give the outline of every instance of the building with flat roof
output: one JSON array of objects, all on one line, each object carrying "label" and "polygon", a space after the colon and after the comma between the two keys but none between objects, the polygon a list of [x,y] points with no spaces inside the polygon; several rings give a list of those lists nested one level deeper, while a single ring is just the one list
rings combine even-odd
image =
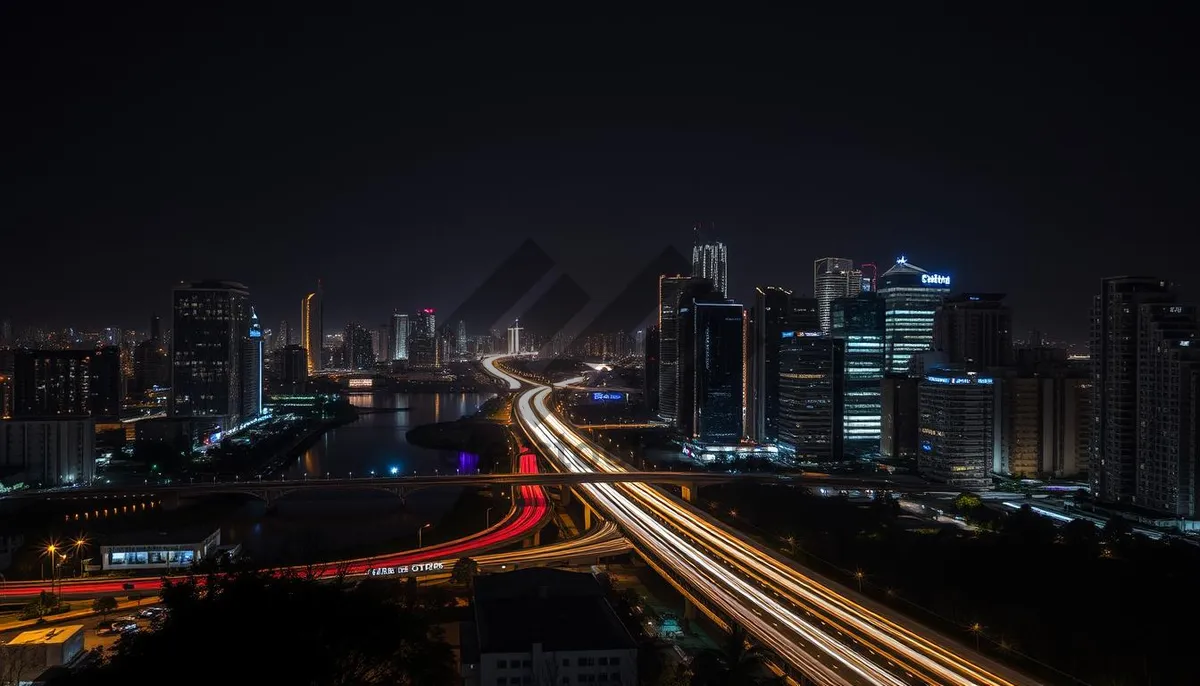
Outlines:
[{"label": "building with flat roof", "polygon": [[73,660],[83,651],[85,633],[83,625],[67,625],[43,628],[24,632],[19,634],[6,644],[0,645],[0,663],[8,666],[18,674],[10,674],[7,667],[3,678],[12,679],[19,684],[34,683],[35,677],[49,668],[65,665]]},{"label": "building with flat roof", "polygon": [[101,545],[101,557],[102,569],[106,571],[161,569],[165,570],[186,568],[215,554],[220,546],[220,528],[207,533],[203,530],[182,531],[171,534],[163,532],[120,535],[111,540],[109,545]]},{"label": "building with flat roof", "polygon": [[637,644],[604,597],[603,589],[592,575],[545,568],[535,568],[477,578],[474,597],[475,620],[472,635],[474,645],[464,648],[462,674],[467,681],[489,686],[496,684],[550,684],[565,686],[602,683],[631,686],[637,683]]}]

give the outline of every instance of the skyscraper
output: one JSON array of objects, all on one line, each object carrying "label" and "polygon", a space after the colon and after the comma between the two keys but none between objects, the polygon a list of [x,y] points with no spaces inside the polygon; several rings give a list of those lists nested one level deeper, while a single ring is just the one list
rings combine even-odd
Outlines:
[{"label": "skyscraper", "polygon": [[242,372],[242,402],[240,414],[242,420],[255,417],[262,413],[263,407],[264,379],[264,341],[258,318],[252,306],[250,312],[250,325],[243,342]]},{"label": "skyscraper", "polygon": [[459,320],[457,326],[455,338],[455,350],[456,356],[460,359],[464,358],[467,354],[467,332],[466,325],[464,320]]},{"label": "skyscraper", "polygon": [[1012,322],[1011,309],[1003,303],[1004,295],[995,293],[964,293],[946,298],[935,313],[933,349],[945,352],[950,363],[966,365],[974,369],[981,370],[1002,366],[1008,366],[1013,363]]},{"label": "skyscraper", "polygon": [[697,233],[697,238],[693,248],[692,265],[692,276],[707,279],[712,283],[714,291],[724,297],[728,295],[727,269],[727,251],[724,243],[715,241],[700,243]]},{"label": "skyscraper", "polygon": [[711,292],[711,282],[707,279],[694,277],[662,275],[659,282],[659,300],[658,319],[660,352],[659,357],[659,417],[674,424],[679,418],[680,371],[680,303],[703,293]]},{"label": "skyscraper", "polygon": [[520,334],[521,330],[519,320],[515,320],[513,325],[507,329],[508,338],[507,339],[507,353],[511,355],[517,354],[521,352],[521,343]]},{"label": "skyscraper", "polygon": [[908,262],[906,258],[900,257],[894,266],[880,277],[878,290],[885,303],[885,372],[891,374],[907,374],[910,358],[916,353],[930,350],[932,345],[934,315],[950,289],[950,276],[932,274]]},{"label": "skyscraper", "polygon": [[843,458],[843,418],[845,347],[843,341],[831,338],[814,328],[810,330],[788,330],[781,333],[778,445],[782,453],[797,462],[837,461]]},{"label": "skyscraper", "polygon": [[1175,302],[1172,284],[1152,277],[1123,276],[1102,279],[1100,294],[1094,297],[1090,352],[1092,371],[1093,410],[1095,417],[1089,473],[1093,494],[1103,502],[1132,502],[1136,491],[1138,431],[1138,353],[1141,305]]},{"label": "skyscraper", "polygon": [[240,420],[243,380],[243,340],[250,325],[249,292],[243,284],[226,281],[204,281],[179,284],[173,291],[174,309],[172,358],[172,415],[184,417],[205,417],[216,419],[227,429]]},{"label": "skyscraper", "polygon": [[831,306],[831,336],[844,342],[845,350],[845,377],[843,385],[844,401],[843,423],[845,451],[848,455],[863,457],[878,454],[880,447],[882,406],[881,389],[884,361],[885,312],[883,299],[873,292],[863,292],[853,297],[835,299]]},{"label": "skyscraper", "polygon": [[659,356],[660,352],[659,339],[659,330],[656,324],[647,328],[644,343],[644,392],[648,411],[652,415],[657,415],[659,410]]},{"label": "skyscraper", "polygon": [[302,300],[301,324],[302,329],[301,344],[305,347],[308,357],[307,361],[309,376],[322,369],[322,353],[324,345],[323,310],[323,285],[318,281],[317,289]]},{"label": "skyscraper", "polygon": [[997,461],[999,442],[996,427],[996,388],[992,377],[967,371],[958,366],[932,367],[919,383],[919,429],[918,470],[923,476],[956,489],[971,490],[986,490],[991,488],[990,472]]},{"label": "skyscraper", "polygon": [[347,323],[344,333],[343,340],[344,353],[343,357],[345,365],[350,369],[363,370],[373,367],[375,359],[371,331],[356,322]]},{"label": "skyscraper", "polygon": [[434,308],[423,308],[416,313],[410,333],[409,346],[409,355],[410,365],[415,368],[426,369],[435,369],[440,368],[441,364],[436,325],[436,316]]},{"label": "skyscraper", "polygon": [[751,319],[751,332],[752,348],[749,355],[750,365],[750,378],[747,388],[748,435],[754,440],[760,442],[771,442],[778,438],[779,360],[779,348],[783,331],[788,329],[792,300],[792,291],[776,286],[756,287],[756,297]]},{"label": "skyscraper", "polygon": [[95,350],[16,350],[13,360],[13,383],[12,416],[18,418],[59,418],[92,416],[102,420],[116,421],[119,416],[121,399],[120,382],[119,348],[106,346]]},{"label": "skyscraper", "polygon": [[814,295],[818,303],[820,330],[826,333],[830,330],[831,315],[830,314],[831,304],[834,299],[853,296],[862,291],[862,272],[854,268],[853,260],[846,258],[826,257],[814,261]]},{"label": "skyscraper", "polygon": [[1135,505],[1174,517],[1195,518],[1200,489],[1197,471],[1200,464],[1200,327],[1196,305],[1156,303],[1141,305],[1139,309],[1137,376],[1137,457]]},{"label": "skyscraper", "polygon": [[307,354],[303,347],[298,345],[289,345],[277,353],[281,356],[280,369],[280,377],[281,387],[280,391],[284,394],[299,394],[305,391],[308,376],[307,371]]},{"label": "skyscraper", "polygon": [[275,350],[281,350],[291,344],[291,333],[287,320],[281,320],[278,331],[273,338],[273,346]]},{"label": "skyscraper", "polygon": [[407,360],[409,356],[409,346],[410,326],[409,315],[395,312],[392,318],[392,340],[393,344],[392,361],[403,360]]},{"label": "skyscraper", "polygon": [[743,433],[744,382],[743,345],[744,313],[742,305],[714,295],[694,296],[690,302],[680,301],[681,322],[686,322],[687,330],[680,336],[680,355],[689,357],[690,363],[680,365],[681,380],[678,423],[680,431],[687,439],[706,445],[734,446],[739,443]]}]

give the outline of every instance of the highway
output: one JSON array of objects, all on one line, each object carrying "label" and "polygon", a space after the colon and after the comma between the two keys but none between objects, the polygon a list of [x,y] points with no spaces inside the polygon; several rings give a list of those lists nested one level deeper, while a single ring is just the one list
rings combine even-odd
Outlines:
[{"label": "highway", "polygon": [[[393,568],[431,562],[441,562],[451,564],[460,557],[472,555],[511,543],[531,534],[549,514],[549,505],[544,489],[535,485],[522,485],[509,511],[504,518],[485,530],[453,541],[399,553],[311,565],[299,565],[274,569],[279,573],[312,574],[318,578],[335,576],[339,574],[354,575],[366,574],[374,568]],[[92,597],[99,595],[139,592],[157,592],[161,586],[163,576],[130,578],[70,579],[53,584],[53,588],[65,597]],[[52,583],[39,582],[8,582],[0,585],[0,599],[36,597],[42,590],[51,591]],[[518,456],[518,468],[521,473],[531,474],[538,471],[536,454],[525,452]],[[181,574],[169,578],[180,579],[186,576]]]},{"label": "highway", "polygon": [[[584,483],[577,488],[644,553],[663,574],[719,614],[716,620],[738,622],[785,663],[790,676],[799,672],[817,683],[844,686],[864,684],[936,684],[1002,686],[1037,683],[998,665],[956,643],[872,604],[854,598],[852,592],[795,568],[794,564],[683,502],[645,484]],[[564,471],[623,471],[625,467],[557,417],[549,407],[551,388],[536,384],[519,395],[514,410],[525,433],[552,463]],[[493,358],[484,365],[521,388],[523,382],[499,368]]]}]

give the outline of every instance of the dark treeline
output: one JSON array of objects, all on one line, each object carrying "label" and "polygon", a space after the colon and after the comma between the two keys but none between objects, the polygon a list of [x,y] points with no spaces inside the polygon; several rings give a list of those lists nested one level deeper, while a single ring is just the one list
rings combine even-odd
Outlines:
[{"label": "dark treeline", "polygon": [[984,522],[989,530],[969,532],[945,528],[914,529],[912,520],[901,526],[902,512],[895,502],[852,503],[842,499],[812,497],[787,487],[742,485],[714,488],[705,492],[717,514],[768,540],[774,548],[793,554],[801,563],[855,588],[861,580],[863,592],[968,645],[976,642],[975,629],[983,652],[1056,683],[1074,683],[1073,678],[1095,685],[1195,683],[1191,631],[1181,631],[1180,619],[1200,615],[1200,596],[1190,586],[1200,575],[1200,548],[1182,542],[1154,541],[1131,533],[1128,524],[1118,519],[1101,530],[1089,522],[1076,521],[1060,528],[1025,508],[1006,516],[982,509],[971,498],[959,498],[969,518]]}]

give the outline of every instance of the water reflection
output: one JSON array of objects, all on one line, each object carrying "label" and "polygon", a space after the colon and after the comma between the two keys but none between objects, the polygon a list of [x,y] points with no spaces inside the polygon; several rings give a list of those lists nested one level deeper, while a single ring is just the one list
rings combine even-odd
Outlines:
[{"label": "water reflection", "polygon": [[474,473],[478,470],[479,462],[479,458],[477,454],[466,452],[460,452],[458,469],[460,474],[467,474]]}]

